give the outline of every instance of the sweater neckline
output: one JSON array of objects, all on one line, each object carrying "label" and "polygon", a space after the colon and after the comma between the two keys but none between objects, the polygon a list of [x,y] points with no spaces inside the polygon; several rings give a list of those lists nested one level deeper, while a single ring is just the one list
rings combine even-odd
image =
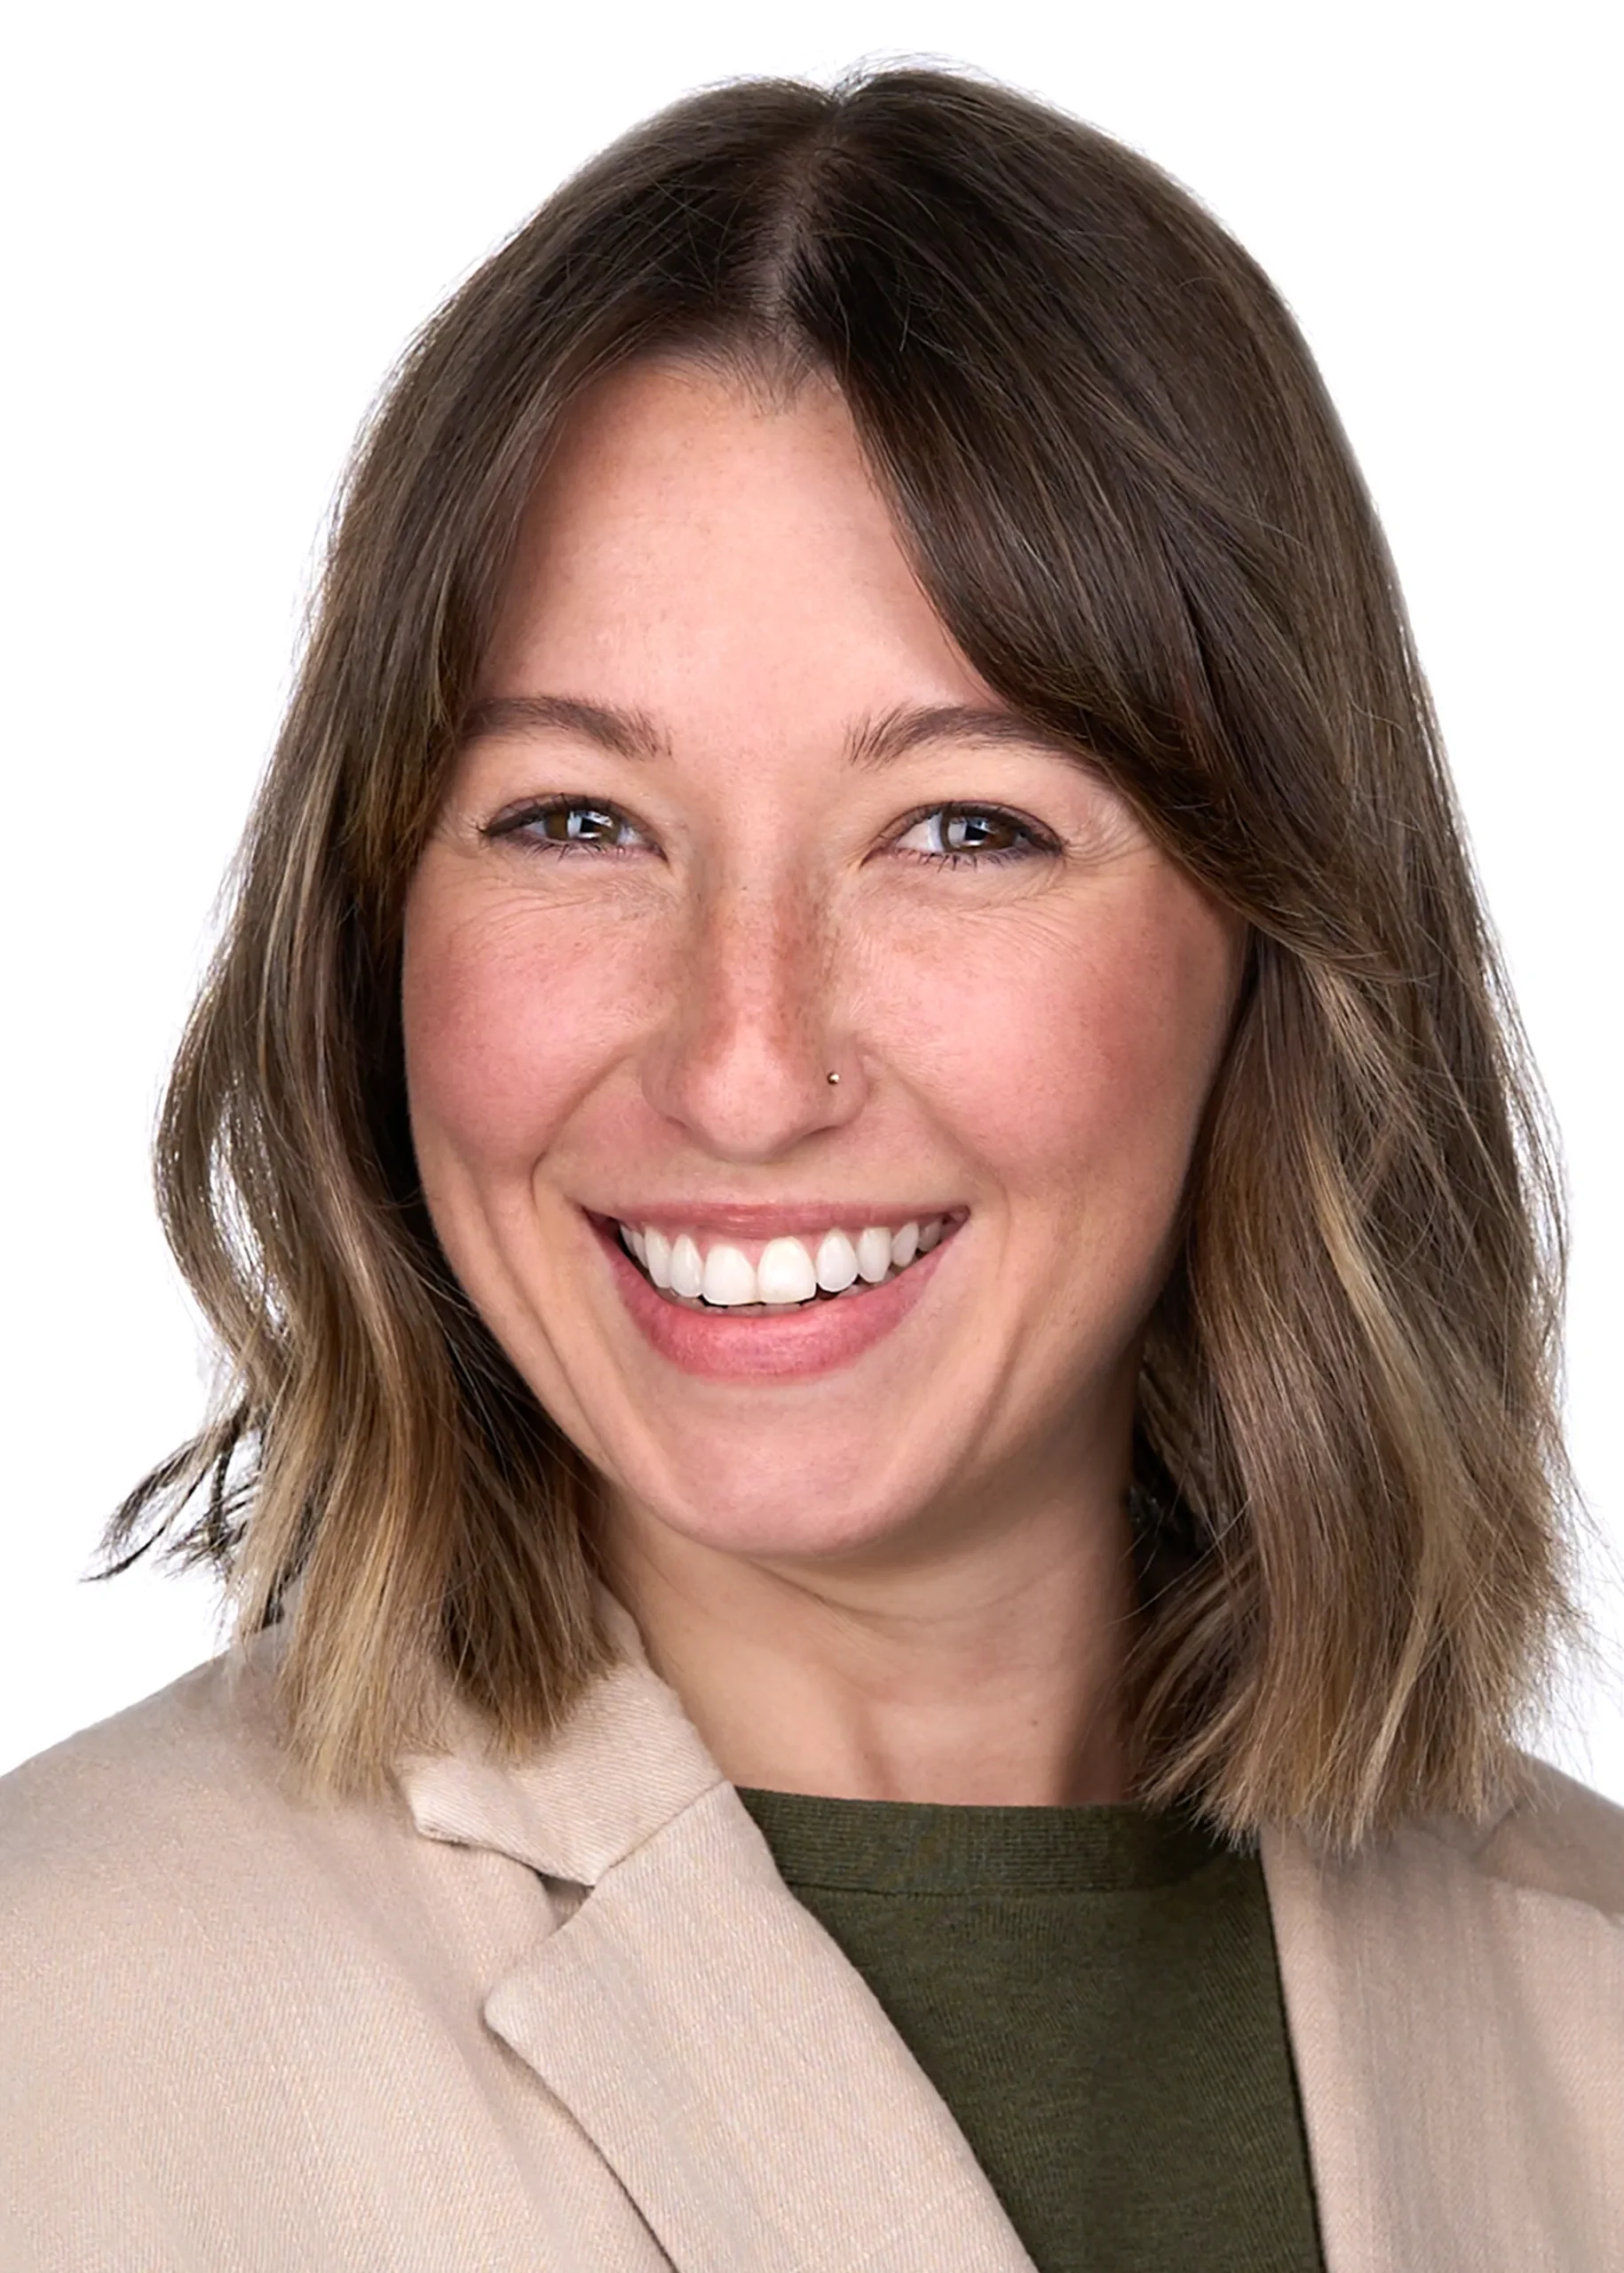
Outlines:
[{"label": "sweater neckline", "polygon": [[1222,1855],[1238,1852],[1183,1807],[1154,1811],[1136,1802],[1058,1807],[974,1805],[861,1800],[737,1787],[740,1799],[761,1831],[786,1883],[885,1894],[1014,1894],[1123,1891],[1176,1883]]}]

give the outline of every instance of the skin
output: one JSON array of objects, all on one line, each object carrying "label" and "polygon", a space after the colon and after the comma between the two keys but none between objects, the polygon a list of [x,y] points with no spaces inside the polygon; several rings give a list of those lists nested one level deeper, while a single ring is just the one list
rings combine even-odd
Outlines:
[{"label": "skin", "polygon": [[[1127,1788],[1113,1705],[1135,1612],[1123,1497],[1142,1327],[1168,1270],[1193,1144],[1233,1015],[1241,933],[1156,846],[1127,804],[1087,766],[1018,727],[950,638],[912,573],[837,392],[812,378],[785,399],[693,367],[643,366],[603,383],[576,410],[532,503],[481,681],[485,698],[551,695],[636,713],[661,748],[626,755],[559,724],[511,723],[468,741],[408,897],[402,994],[413,1130],[431,1213],[452,1267],[525,1379],[602,1476],[610,1578],[725,1775],[737,1783],[854,1797],[1038,1804],[1121,1801]],[[701,1378],[658,1352],[634,1322],[589,1216],[681,1218],[684,1204],[784,1206],[841,1202],[829,1222],[900,1221],[919,1202],[968,1211],[906,1317],[871,1349],[812,1377]],[[930,734],[885,764],[852,762],[856,737],[896,713],[949,705],[1002,713],[1002,733]],[[574,822],[526,820],[528,800],[579,797]],[[943,804],[998,811],[944,834]]]}]

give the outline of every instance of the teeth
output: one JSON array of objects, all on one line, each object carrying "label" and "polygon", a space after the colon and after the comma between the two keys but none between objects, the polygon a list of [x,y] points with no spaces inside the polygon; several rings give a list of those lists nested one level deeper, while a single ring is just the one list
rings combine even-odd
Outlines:
[{"label": "teeth", "polygon": [[799,1239],[787,1237],[771,1240],[764,1249],[756,1271],[761,1301],[770,1303],[798,1303],[811,1299],[818,1290],[817,1272],[806,1248]]},{"label": "teeth", "polygon": [[858,1274],[866,1283],[877,1284],[888,1277],[891,1263],[891,1236],[888,1231],[878,1227],[867,1227],[860,1234],[854,1252]]},{"label": "teeth", "polygon": [[698,1298],[703,1292],[703,1264],[697,1244],[690,1235],[683,1234],[673,1243],[670,1258],[670,1285],[672,1292],[692,1298]]},{"label": "teeth", "polygon": [[720,1240],[703,1251],[693,1234],[681,1233],[673,1240],[654,1226],[618,1225],[622,1244],[661,1290],[717,1307],[792,1306],[804,1304],[820,1294],[836,1296],[879,1284],[936,1247],[943,1237],[945,1224],[940,1217],[906,1223],[893,1232],[880,1225],[867,1226],[854,1239],[838,1227],[826,1232],[812,1253],[801,1239],[785,1236],[767,1241],[755,1265],[740,1247]]},{"label": "teeth", "polygon": [[701,1291],[705,1301],[717,1306],[738,1306],[760,1301],[757,1271],[740,1249],[724,1242],[711,1247],[704,1260]]},{"label": "teeth", "polygon": [[819,1247],[815,1261],[817,1282],[820,1289],[830,1294],[839,1293],[853,1284],[859,1274],[857,1253],[851,1240],[844,1232],[837,1229],[827,1232]]}]

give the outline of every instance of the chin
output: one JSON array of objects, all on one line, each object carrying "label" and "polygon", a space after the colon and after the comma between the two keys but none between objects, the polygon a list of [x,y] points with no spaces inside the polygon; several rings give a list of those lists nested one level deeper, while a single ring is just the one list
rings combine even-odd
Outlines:
[{"label": "chin", "polygon": [[820,1472],[819,1462],[788,1458],[775,1446],[764,1459],[735,1463],[712,1459],[691,1484],[668,1478],[661,1488],[635,1493],[643,1524],[699,1548],[749,1559],[843,1558],[882,1545],[908,1530],[926,1495],[875,1494],[872,1479]]}]

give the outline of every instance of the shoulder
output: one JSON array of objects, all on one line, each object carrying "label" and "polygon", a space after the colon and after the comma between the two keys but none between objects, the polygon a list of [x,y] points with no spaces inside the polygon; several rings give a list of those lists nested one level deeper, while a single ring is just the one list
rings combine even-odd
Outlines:
[{"label": "shoulder", "polygon": [[329,1880],[334,1830],[353,1845],[360,1825],[327,1822],[302,1802],[276,1738],[273,1699],[274,1637],[267,1635],[200,1666],[167,1687],[28,1761],[0,1780],[0,1989],[12,2012],[30,2016],[44,2041],[57,2047],[134,2013],[154,1984],[226,1980],[234,1952],[264,1951],[279,1937],[279,1913],[309,1906],[313,1891]]},{"label": "shoulder", "polygon": [[207,1660],[163,1689],[29,1759],[0,1778],[0,1884],[12,1899],[25,1898],[36,1873],[83,1870],[93,1874],[116,1852],[123,1860],[149,1852],[152,1841],[171,1847],[182,1825],[226,1804],[235,1814],[264,1787],[270,1774],[266,1636],[243,1650]]},{"label": "shoulder", "polygon": [[281,1634],[273,1629],[200,1664],[165,1687],[23,1762],[0,1778],[0,1849],[10,1858],[14,1843],[68,1830],[95,1833],[95,1802],[115,1788],[127,1799],[149,1791],[155,1802],[193,1785],[208,1784],[229,1758],[234,1770],[242,1767],[246,1754],[262,1750],[269,1733],[267,1712]]},{"label": "shoulder", "polygon": [[1554,1966],[1576,1978],[1588,1970],[1610,2010],[1624,1994],[1624,1808],[1546,1762],[1519,1751],[1498,1805],[1478,1821],[1451,1813],[1411,1819],[1339,1858],[1329,1857],[1293,1832],[1264,1840],[1264,1855],[1278,1933],[1292,1948],[1316,1949],[1335,1968],[1395,1961],[1422,1995],[1464,1974],[1509,1982]]},{"label": "shoulder", "polygon": [[0,2197],[24,2174],[72,2197],[71,2140],[88,2126],[145,2174],[159,2150],[209,2191],[216,2117],[224,2100],[271,2108],[255,2119],[297,2157],[301,2126],[391,2125],[394,2052],[414,2058],[429,2079],[485,2073],[495,2054],[480,2021],[482,1997],[549,1925],[541,1881],[506,1857],[423,1837],[400,1793],[321,1802],[306,1797],[281,1737],[273,1680],[281,1645],[261,1635],[0,1778]]},{"label": "shoulder", "polygon": [[1329,2246],[1338,2237],[1357,2259],[1390,2265],[1525,2264],[1595,2268],[1623,2263],[1624,2198],[1618,2182],[1620,2031],[1624,2015],[1624,1810],[1549,1763],[1521,1753],[1500,1805],[1477,1822],[1446,1814],[1412,1819],[1334,1860],[1314,1853],[1296,1832],[1267,1837],[1264,1849],[1284,2000]]},{"label": "shoulder", "polygon": [[1398,1959],[1414,1980],[1501,1963],[1514,1970],[1565,1952],[1576,1965],[1583,1951],[1601,1967],[1612,1991],[1624,1995],[1624,1808],[1547,1762],[1518,1751],[1498,1804],[1479,1820],[1449,1813],[1408,1819],[1342,1857],[1331,1856],[1295,1828],[1265,1832],[1262,1849],[1278,1936],[1295,1952],[1314,1950],[1334,1966]]},{"label": "shoulder", "polygon": [[[321,1802],[306,1796],[282,1738],[274,1689],[280,1648],[265,1635],[201,1667],[156,1694],[25,1763],[0,1783],[0,2262],[67,2268],[300,2266],[432,2268],[450,2264],[472,2232],[482,2264],[554,2261],[511,2139],[536,2111],[511,2053],[482,2017],[487,1997],[555,1927],[551,1896],[535,1872],[506,1855],[421,1833],[400,1792]],[[576,2170],[563,2131],[544,2130],[535,2166],[547,2184]]]},{"label": "shoulder", "polygon": [[59,1928],[82,1911],[114,1905],[126,1917],[142,1901],[177,1893],[183,1879],[223,1881],[263,1867],[265,1851],[312,1835],[320,1814],[299,1798],[291,1762],[277,1739],[273,1674],[281,1639],[273,1631],[207,1661],[154,1694],[37,1755],[0,1780],[0,1947],[43,1903]]},{"label": "shoulder", "polygon": [[103,2014],[123,1984],[210,1978],[233,2000],[246,1993],[245,1960],[257,1958],[267,1976],[303,1977],[342,1948],[363,1963],[431,1967],[434,1950],[472,1936],[493,1899],[502,1911],[497,1860],[422,1838],[398,1789],[376,1797],[320,1802],[306,1795],[282,1737],[274,1682],[282,1641],[274,1630],[231,1649],[153,1695],[0,1777],[0,1981],[6,1995],[34,2004],[54,1996],[59,2021],[82,2005]]},{"label": "shoulder", "polygon": [[1543,1760],[1519,1752],[1515,1791],[1503,1809],[1485,1826],[1473,1826],[1448,1820],[1420,1826],[1414,1836],[1465,1860],[1484,1880],[1532,1894],[1558,1897],[1624,1926],[1624,1808]]}]

